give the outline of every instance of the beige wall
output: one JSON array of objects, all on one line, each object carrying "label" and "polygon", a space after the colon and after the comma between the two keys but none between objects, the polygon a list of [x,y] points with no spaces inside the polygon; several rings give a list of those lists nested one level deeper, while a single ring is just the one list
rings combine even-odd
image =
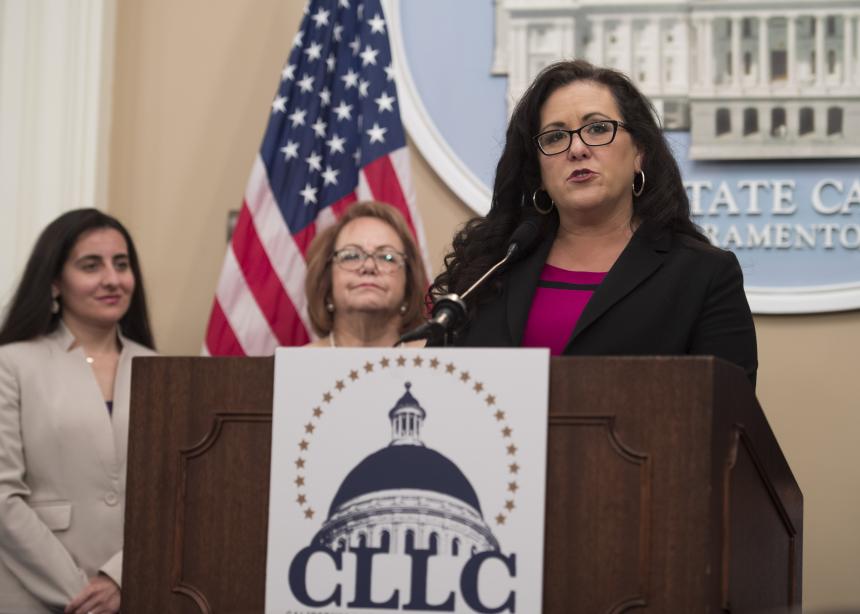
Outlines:
[{"label": "beige wall", "polygon": [[[123,0],[119,7],[111,168],[109,182],[110,210],[128,224],[141,252],[159,349],[166,354],[198,354],[224,253],[227,211],[239,207],[248,174],[262,134],[281,65],[287,56],[305,4],[296,0]],[[860,452],[855,445],[860,437],[860,378],[855,374],[860,336],[860,312],[822,316],[757,318],[761,367],[757,392],[805,495],[804,591],[807,608],[860,606]],[[470,216],[467,210],[412,147],[413,176],[436,272],[454,229]]]}]

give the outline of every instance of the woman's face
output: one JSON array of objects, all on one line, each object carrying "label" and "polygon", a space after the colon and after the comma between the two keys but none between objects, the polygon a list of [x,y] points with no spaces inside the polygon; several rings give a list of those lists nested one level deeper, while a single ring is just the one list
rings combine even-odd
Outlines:
[{"label": "woman's face", "polygon": [[[331,263],[332,285],[332,301],[335,307],[334,315],[349,313],[390,313],[397,316],[405,298],[406,280],[406,266],[399,266],[390,271],[382,270],[376,258],[359,258],[357,270],[349,270],[337,262]],[[342,228],[335,242],[335,252],[349,248],[358,248],[366,254],[380,254],[393,251],[399,255],[405,254],[404,246],[395,230],[387,223],[377,218],[363,217],[351,221]]]},{"label": "woman's face", "polygon": [[83,233],[72,248],[59,276],[52,285],[52,291],[62,304],[64,320],[69,324],[79,323],[88,326],[106,327],[115,326],[127,311],[137,282],[131,269],[126,241],[120,232],[112,228],[98,228]]},{"label": "woman's face", "polygon": [[[623,127],[618,127],[614,140],[608,145],[586,146],[578,134],[573,136],[570,150],[549,157],[538,151],[542,185],[556,204],[563,221],[567,218],[574,222],[578,219],[604,219],[619,215],[628,218],[632,215],[632,180],[634,173],[641,168],[641,155],[629,134]],[[610,90],[604,85],[591,81],[577,81],[558,88],[548,97],[540,112],[540,133],[556,128],[573,130],[600,120],[623,120]]]}]

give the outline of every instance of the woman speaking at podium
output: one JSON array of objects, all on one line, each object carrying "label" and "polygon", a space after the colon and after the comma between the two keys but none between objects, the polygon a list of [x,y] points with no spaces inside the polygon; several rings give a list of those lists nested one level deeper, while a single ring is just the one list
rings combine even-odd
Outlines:
[{"label": "woman speaking at podium", "polygon": [[323,347],[392,347],[404,331],[421,323],[425,310],[424,302],[427,280],[417,246],[402,215],[392,206],[374,200],[353,204],[336,223],[316,236],[309,249],[306,279],[306,291],[310,321],[320,338],[308,346]]},{"label": "woman speaking at podium", "polygon": [[114,613],[119,610],[129,401],[132,357],[154,354],[140,267],[130,235],[117,220],[93,208],[66,212],[45,228],[36,243],[0,330],[0,613],[67,612],[77,614]]},{"label": "woman speaking at podium", "polygon": [[732,253],[713,247],[690,219],[690,208],[679,170],[648,101],[623,74],[578,60],[556,63],[542,70],[517,104],[508,127],[504,149],[497,166],[492,206],[486,217],[471,220],[455,237],[443,271],[432,285],[431,294],[462,293],[505,255],[510,236],[526,216],[538,215],[540,231],[531,252],[468,297],[469,321],[454,334],[454,345],[548,347],[554,355],[662,355],[711,354],[740,366],[754,385],[757,366],[755,331],[738,262]]}]

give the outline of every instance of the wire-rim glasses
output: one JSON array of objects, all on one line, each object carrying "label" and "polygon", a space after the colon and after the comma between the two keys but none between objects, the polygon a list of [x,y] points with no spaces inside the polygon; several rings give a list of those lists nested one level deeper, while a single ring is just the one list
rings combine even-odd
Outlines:
[{"label": "wire-rim glasses", "polygon": [[614,141],[618,127],[626,127],[622,122],[615,120],[602,120],[589,123],[575,130],[568,130],[560,128],[555,128],[542,132],[533,138],[543,154],[549,156],[557,155],[568,151],[573,141],[573,135],[577,134],[585,145],[592,147],[608,145]]},{"label": "wire-rim glasses", "polygon": [[357,246],[349,245],[333,252],[330,260],[344,270],[352,272],[360,270],[368,258],[371,258],[376,267],[381,273],[390,274],[405,266],[406,262],[406,255],[392,248],[385,247],[377,249],[370,253]]}]

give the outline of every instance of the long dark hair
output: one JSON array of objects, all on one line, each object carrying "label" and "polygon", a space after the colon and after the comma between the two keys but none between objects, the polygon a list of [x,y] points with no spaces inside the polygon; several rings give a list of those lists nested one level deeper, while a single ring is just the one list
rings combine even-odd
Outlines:
[{"label": "long dark hair", "polygon": [[[503,256],[510,235],[525,215],[532,215],[532,193],[542,185],[537,147],[532,139],[539,129],[540,111],[548,97],[559,88],[576,81],[584,80],[602,84],[611,91],[627,131],[643,155],[642,165],[647,181],[642,194],[633,200],[634,216],[641,222],[648,222],[651,228],[665,228],[688,235],[707,243],[706,238],[690,219],[690,206],[677,164],[658,124],[653,106],[625,75],[612,69],[597,67],[583,60],[557,62],[543,69],[517,103],[507,129],[505,146],[496,170],[491,208],[486,217],[472,219],[454,236],[451,251],[444,258],[444,270],[434,281],[429,292],[434,296],[451,292],[461,293]],[[542,218],[542,237],[555,231],[558,223],[557,210]],[[477,291],[479,301],[493,291],[489,285],[482,291]]]},{"label": "long dark hair", "polygon": [[53,221],[42,231],[33,248],[0,330],[0,345],[20,341],[26,341],[53,332],[58,327],[61,313],[52,313],[52,300],[51,285],[59,277],[73,247],[82,235],[91,230],[106,228],[117,230],[124,237],[128,250],[129,261],[135,280],[135,288],[131,298],[129,308],[118,324],[123,335],[154,350],[154,345],[146,302],[144,286],[136,249],[129,233],[118,220],[96,209],[86,208],[66,212]]}]

